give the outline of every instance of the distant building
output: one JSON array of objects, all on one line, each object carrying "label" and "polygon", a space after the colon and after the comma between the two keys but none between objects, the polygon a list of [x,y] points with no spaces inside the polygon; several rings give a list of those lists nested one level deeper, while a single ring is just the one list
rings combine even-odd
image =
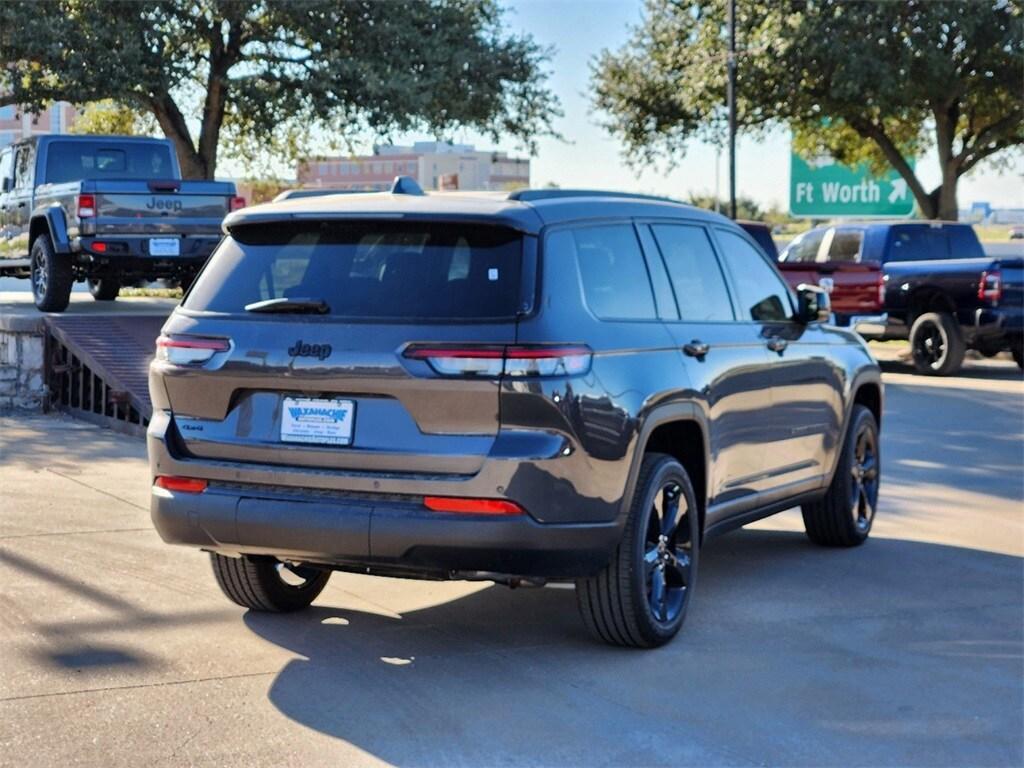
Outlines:
[{"label": "distant building", "polygon": [[1,148],[27,137],[43,134],[65,134],[74,122],[77,115],[75,108],[67,102],[57,102],[37,115],[24,111],[15,105],[0,106],[0,148]]},{"label": "distant building", "polygon": [[402,175],[413,177],[424,189],[503,190],[528,187],[530,179],[530,159],[510,157],[504,152],[476,150],[472,145],[452,144],[441,142],[417,142],[411,146],[375,145],[373,155],[309,159],[299,164],[297,178],[300,186],[375,191],[389,188],[395,176]]}]

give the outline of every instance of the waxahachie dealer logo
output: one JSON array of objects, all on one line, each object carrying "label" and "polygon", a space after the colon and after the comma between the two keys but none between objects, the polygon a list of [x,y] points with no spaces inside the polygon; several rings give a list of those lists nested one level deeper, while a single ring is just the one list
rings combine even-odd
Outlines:
[{"label": "waxahachie dealer logo", "polygon": [[348,408],[343,408],[316,406],[290,406],[288,410],[292,419],[296,422],[320,422],[343,423],[348,412]]},{"label": "waxahachie dealer logo", "polygon": [[331,355],[332,347],[328,344],[308,344],[299,339],[286,352],[293,357],[314,357],[322,361]]}]

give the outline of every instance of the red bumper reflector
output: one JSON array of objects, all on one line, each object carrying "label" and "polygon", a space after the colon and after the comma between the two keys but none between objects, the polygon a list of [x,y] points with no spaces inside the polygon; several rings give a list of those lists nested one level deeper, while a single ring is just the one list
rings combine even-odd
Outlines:
[{"label": "red bumper reflector", "polygon": [[99,253],[105,253],[107,250],[107,243],[100,241],[95,241],[92,245],[92,250]]},{"label": "red bumper reflector", "polygon": [[519,515],[524,514],[523,508],[511,501],[496,499],[487,499],[448,497],[426,496],[423,504],[432,511],[462,514],[495,515]]},{"label": "red bumper reflector", "polygon": [[155,486],[172,492],[191,493],[202,493],[207,487],[209,481],[202,479],[173,476],[158,476],[155,481]]}]

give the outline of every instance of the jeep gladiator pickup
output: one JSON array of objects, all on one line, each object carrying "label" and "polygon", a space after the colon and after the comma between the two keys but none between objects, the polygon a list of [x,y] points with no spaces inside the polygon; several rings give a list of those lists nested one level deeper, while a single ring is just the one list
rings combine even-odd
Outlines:
[{"label": "jeep gladiator pickup", "polygon": [[42,311],[61,312],[67,307],[73,282],[86,280],[95,300],[115,300],[121,286],[143,280],[168,279],[188,286],[221,238],[220,226],[226,214],[244,205],[231,182],[183,181],[172,145],[168,140],[141,137],[52,135],[29,138],[0,150],[0,276],[30,277],[36,306]]},{"label": "jeep gladiator pickup", "polygon": [[949,375],[959,369],[967,348],[991,357],[1008,348],[1018,365],[1022,365],[1024,298],[1024,257],[993,258],[986,256],[971,225],[943,222],[873,222],[844,224],[810,230],[791,242],[780,256],[780,268],[790,284],[817,283],[829,291],[838,326],[854,327],[867,340],[909,339],[915,367],[919,372],[932,375]]}]

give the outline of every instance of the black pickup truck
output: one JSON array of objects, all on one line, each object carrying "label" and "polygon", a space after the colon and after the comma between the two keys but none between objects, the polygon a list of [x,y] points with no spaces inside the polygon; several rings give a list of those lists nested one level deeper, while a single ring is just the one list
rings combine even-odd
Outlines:
[{"label": "black pickup truck", "polygon": [[35,304],[42,311],[59,312],[67,307],[73,282],[86,280],[96,300],[113,300],[122,285],[144,280],[168,279],[187,286],[220,240],[222,219],[232,210],[244,205],[232,182],[182,181],[173,147],[168,140],[138,137],[53,135],[29,138],[0,151],[0,276],[31,278]]},{"label": "black pickup truck", "polygon": [[780,267],[790,284],[817,283],[829,291],[838,324],[855,328],[867,340],[909,339],[916,369],[924,374],[947,375],[958,370],[968,347],[990,357],[1009,348],[1019,366],[1024,365],[1024,258],[1016,256],[995,258],[986,256],[973,228],[966,223],[906,222],[852,222],[810,230],[791,242],[780,256]]}]

